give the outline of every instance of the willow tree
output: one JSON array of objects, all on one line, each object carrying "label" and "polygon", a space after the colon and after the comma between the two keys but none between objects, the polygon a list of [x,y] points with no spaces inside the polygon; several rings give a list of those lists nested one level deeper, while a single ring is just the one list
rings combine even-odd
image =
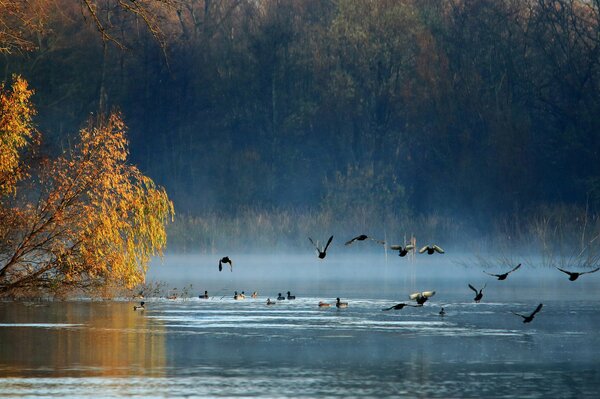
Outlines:
[{"label": "willow tree", "polygon": [[54,160],[44,162],[39,172],[29,183],[28,190],[17,191],[15,195],[3,195],[0,212],[2,224],[0,250],[0,295],[21,295],[62,294],[75,290],[102,290],[115,286],[133,287],[143,282],[150,258],[161,253],[166,244],[165,224],[174,212],[172,203],[163,188],[158,187],[134,166],[127,163],[128,145],[125,134],[125,126],[119,114],[114,113],[93,123],[80,131],[78,144]]}]

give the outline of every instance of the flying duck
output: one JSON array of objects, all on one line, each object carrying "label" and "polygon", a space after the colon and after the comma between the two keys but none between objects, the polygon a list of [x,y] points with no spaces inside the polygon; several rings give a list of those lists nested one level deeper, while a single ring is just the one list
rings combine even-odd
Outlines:
[{"label": "flying duck", "polygon": [[535,314],[539,312],[542,308],[543,306],[544,305],[540,303],[537,307],[531,314],[527,316],[515,312],[511,312],[514,314],[519,316],[523,318],[523,323],[527,323],[531,322],[534,318]]},{"label": "flying duck", "polygon": [[483,272],[491,276],[497,277],[498,280],[505,280],[508,276],[511,273],[515,271],[521,267],[521,265],[520,263],[511,270],[505,273],[499,274],[495,274],[489,273],[485,271]]},{"label": "flying duck", "polygon": [[578,277],[584,274],[588,274],[596,272],[599,270],[600,270],[600,267],[597,268],[593,270],[584,272],[572,272],[556,267],[558,270],[569,275],[569,279],[570,281],[574,281],[577,280]]},{"label": "flying duck", "polygon": [[336,299],[336,307],[339,308],[347,308],[348,306],[348,302],[341,302],[339,297],[337,298]]},{"label": "flying duck", "polygon": [[427,252],[428,255],[431,255],[435,253],[433,252],[437,252],[441,254],[445,253],[445,252],[442,248],[435,244],[431,244],[433,245],[429,245],[422,247],[419,251],[419,253],[424,254],[422,253]]},{"label": "flying duck", "polygon": [[233,264],[231,260],[227,255],[219,260],[219,267],[218,265],[219,271],[222,271],[222,264],[225,263],[229,264],[231,273],[232,271],[232,266]]},{"label": "flying duck", "polygon": [[474,296],[474,301],[477,303],[479,303],[483,296],[483,288],[484,290],[487,284],[483,285],[485,286],[479,290],[478,290],[473,286],[470,284],[468,284],[469,288],[473,290],[476,294],[475,298]]},{"label": "flying duck", "polygon": [[355,237],[345,243],[346,246],[350,245],[356,241],[363,241],[369,239],[376,242],[380,244],[385,244],[385,241],[375,239],[367,236],[368,235],[362,234],[360,235]]},{"label": "flying duck", "polygon": [[326,256],[326,252],[328,247],[332,241],[333,237],[333,234],[328,240],[326,245],[325,246],[322,250],[319,248],[317,244],[315,244],[313,240],[309,237],[310,242],[314,245],[317,251],[318,255],[318,256],[320,259],[324,259]]},{"label": "flying duck", "polygon": [[402,257],[406,256],[407,255],[409,251],[413,250],[415,247],[414,245],[410,244],[409,244],[405,246],[399,245],[390,245],[389,249],[390,248],[392,250],[398,250],[399,252],[399,256]]},{"label": "flying duck", "polygon": [[431,296],[435,295],[435,291],[423,291],[425,292],[420,292],[414,293],[409,295],[409,298],[416,301],[418,305],[423,305]]},{"label": "flying duck", "polygon": [[135,305],[133,306],[133,310],[136,311],[141,311],[145,310],[145,302],[142,301],[139,306]]},{"label": "flying duck", "polygon": [[406,306],[414,307],[418,307],[421,305],[411,305],[403,303],[398,303],[400,304],[397,304],[388,308],[385,308],[381,310],[383,311],[396,310],[400,310],[404,308]]}]

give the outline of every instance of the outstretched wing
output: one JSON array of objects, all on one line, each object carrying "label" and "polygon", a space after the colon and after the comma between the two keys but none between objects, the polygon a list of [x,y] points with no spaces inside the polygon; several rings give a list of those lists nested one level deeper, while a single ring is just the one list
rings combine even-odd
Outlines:
[{"label": "outstretched wing", "polygon": [[434,244],[433,247],[434,250],[439,253],[442,254],[445,252],[442,248],[437,245]]},{"label": "outstretched wing", "polygon": [[312,239],[313,238],[309,237],[308,238],[312,244],[316,248],[318,249],[317,245],[315,243]]},{"label": "outstretched wing", "polygon": [[328,247],[332,241],[333,237],[333,234],[328,240],[326,245],[325,246],[323,250],[323,252],[326,252]]},{"label": "outstretched wing", "polygon": [[425,246],[423,247],[419,250],[419,254],[420,252],[421,254],[425,252],[426,250],[427,252],[428,246]]},{"label": "outstretched wing", "polygon": [[355,237],[350,240],[346,242],[345,241],[345,245],[350,245],[360,237]]},{"label": "outstretched wing", "polygon": [[571,275],[572,273],[568,271],[555,266],[555,268],[562,272],[566,274]]},{"label": "outstretched wing", "polygon": [[406,244],[405,250],[408,251],[413,250],[415,247],[415,245],[411,244],[407,245]]},{"label": "outstretched wing", "polygon": [[434,294],[435,296],[435,291],[425,291],[421,293],[422,295],[423,296],[428,298],[433,296]]},{"label": "outstretched wing", "polygon": [[498,277],[501,275],[489,273],[485,271],[483,271],[484,273],[489,275],[491,276]]},{"label": "outstretched wing", "polygon": [[415,300],[422,295],[420,292],[418,292],[416,293],[410,294],[409,297],[411,300]]},{"label": "outstretched wing", "polygon": [[403,248],[403,246],[401,245],[391,245],[388,247],[392,250],[402,250]]},{"label": "outstretched wing", "polygon": [[218,267],[219,271],[222,271],[222,262],[223,261],[219,260],[219,264]]},{"label": "outstretched wing", "polygon": [[532,317],[542,309],[543,305],[544,304],[540,303],[530,316],[531,317]]},{"label": "outstretched wing", "polygon": [[469,288],[471,289],[476,293],[478,293],[478,290],[470,284],[468,284]]},{"label": "outstretched wing", "polygon": [[509,273],[511,273],[515,271],[521,267],[521,263],[518,264],[518,265],[508,272]]},{"label": "outstretched wing", "polygon": [[596,272],[599,270],[600,270],[600,267],[599,267],[595,269],[590,271],[582,272],[579,274],[588,274]]},{"label": "outstretched wing", "polygon": [[527,318],[528,317],[521,314],[511,311],[511,313],[512,313],[523,318]]}]

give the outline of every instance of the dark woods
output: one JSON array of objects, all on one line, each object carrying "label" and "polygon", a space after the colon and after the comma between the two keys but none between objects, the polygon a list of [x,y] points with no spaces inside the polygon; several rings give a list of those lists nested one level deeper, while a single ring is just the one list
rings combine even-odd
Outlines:
[{"label": "dark woods", "polygon": [[122,45],[103,44],[94,24],[76,17],[79,8],[50,10],[48,25],[33,51],[2,58],[3,81],[18,71],[35,87],[40,126],[54,138],[47,145],[69,146],[66,132],[74,132],[90,112],[119,106],[130,129],[132,161],[168,191],[180,214],[201,215],[207,211],[232,213],[249,209],[314,209],[341,217],[359,212],[381,220],[397,214],[426,215],[430,212],[467,217],[480,226],[494,217],[533,210],[547,204],[588,204],[595,211],[600,203],[600,29],[599,1],[568,0],[322,1],[181,0],[160,18],[165,47],[133,17],[119,13],[114,1],[98,1],[99,13]]}]

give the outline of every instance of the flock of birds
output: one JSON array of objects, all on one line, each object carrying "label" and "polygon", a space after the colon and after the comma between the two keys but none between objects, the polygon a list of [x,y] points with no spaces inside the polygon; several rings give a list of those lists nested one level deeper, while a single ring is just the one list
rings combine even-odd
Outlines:
[{"label": "flock of birds", "polygon": [[[385,311],[396,310],[401,310],[405,307],[422,307],[428,299],[436,294],[435,290],[411,293],[408,298],[416,304],[400,303],[381,310]],[[315,248],[318,259],[324,259],[327,255],[327,250],[334,239],[332,234],[322,248],[310,236],[308,239]],[[411,243],[402,245],[389,245],[389,250],[398,251],[399,257],[404,257],[412,251],[416,251],[416,245]],[[558,267],[554,267],[567,275],[570,281],[576,281],[581,275],[594,273],[600,270],[600,267],[588,271],[580,272],[573,272]],[[430,244],[419,249],[417,253],[432,255],[436,253],[441,254],[446,253],[441,247],[436,244]],[[372,240],[377,243],[386,246],[386,241],[375,239],[364,234],[361,234],[345,242],[346,247],[358,241]],[[514,312],[512,313],[522,318],[523,323],[530,323],[542,308],[544,304],[540,303],[533,312],[527,315]],[[507,272],[498,274],[483,272],[496,278],[501,281],[506,280],[509,275],[519,269],[523,265],[519,264]],[[296,298],[289,290],[286,297],[279,293],[276,301],[267,298],[266,305],[275,305],[278,301],[295,299]],[[479,303],[483,297],[483,292],[487,285],[486,283],[482,288],[478,289],[469,283],[468,287],[475,293],[474,302]],[[218,267],[220,273],[223,269],[224,264],[229,265],[230,271],[233,272],[233,262],[228,256],[224,256],[219,260]],[[336,308],[348,308],[348,302],[342,302],[338,296],[335,303]],[[233,298],[236,300],[245,299],[244,290],[240,294],[235,290]],[[133,311],[143,311],[145,308],[145,302],[141,302],[140,304],[133,307]],[[322,308],[331,307],[330,303],[321,301],[317,305]],[[198,297],[205,300],[209,298],[208,291],[206,291]],[[438,314],[444,317],[446,313],[443,306]],[[250,297],[254,298],[258,297],[255,291]]]}]

